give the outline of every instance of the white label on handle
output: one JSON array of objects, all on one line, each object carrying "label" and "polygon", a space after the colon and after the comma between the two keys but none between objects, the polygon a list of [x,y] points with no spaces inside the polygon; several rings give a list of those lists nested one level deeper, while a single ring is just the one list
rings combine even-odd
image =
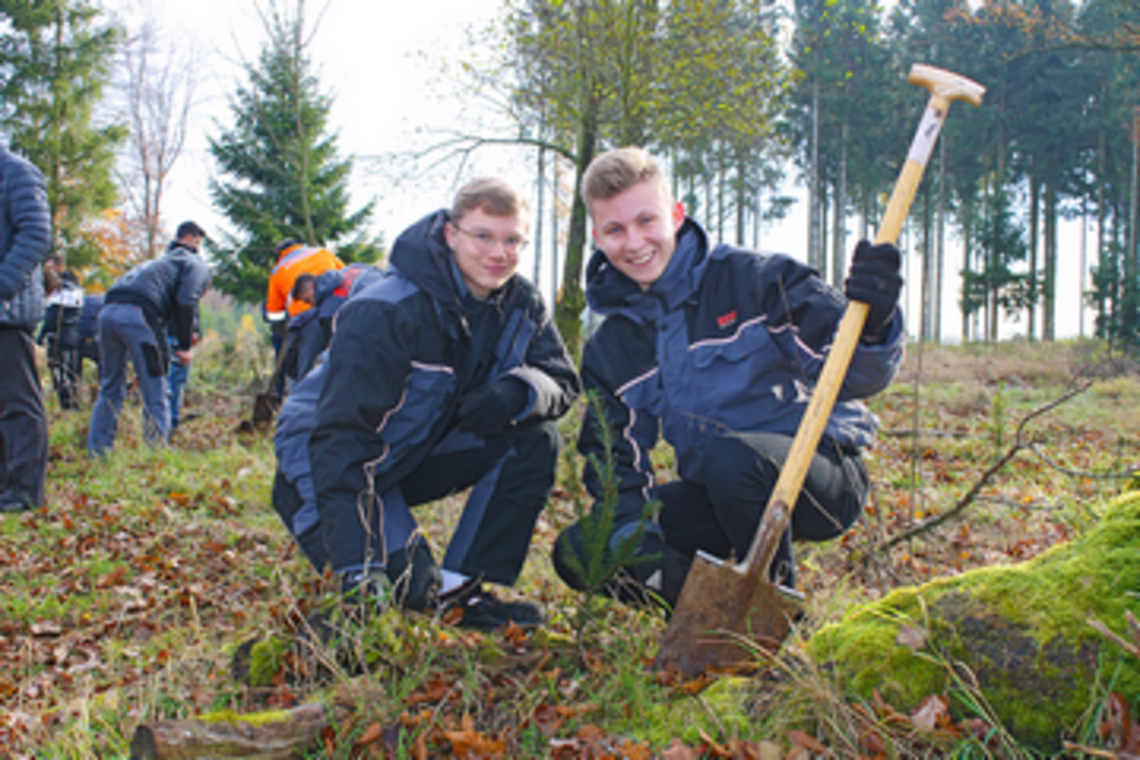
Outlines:
[{"label": "white label on handle", "polygon": [[946,111],[932,106],[927,107],[914,139],[908,155],[908,160],[913,161],[925,167],[932,153],[946,115]]}]

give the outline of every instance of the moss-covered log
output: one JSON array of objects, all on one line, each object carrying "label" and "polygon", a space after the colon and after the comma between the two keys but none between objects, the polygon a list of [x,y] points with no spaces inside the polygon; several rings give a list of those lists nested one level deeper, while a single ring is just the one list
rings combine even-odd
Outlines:
[{"label": "moss-covered log", "polygon": [[310,703],[293,709],[244,714],[225,712],[208,714],[195,719],[155,721],[138,726],[131,744],[131,760],[177,760],[185,758],[218,757],[258,758],[262,760],[284,760],[308,757],[311,752],[321,747],[321,732],[333,722],[333,710],[320,703]]},{"label": "moss-covered log", "polygon": [[1043,750],[1054,750],[1087,715],[1088,708],[1110,691],[1122,692],[1135,704],[1140,693],[1140,661],[1097,632],[1088,622],[1094,616],[1116,631],[1124,628],[1125,610],[1140,608],[1140,492],[1133,491],[1111,502],[1098,524],[1081,539],[1058,546],[1021,565],[984,568],[917,587],[896,590],[878,602],[853,609],[839,623],[820,629],[808,646],[816,661],[833,663],[838,676],[852,693],[869,699],[875,690],[898,709],[911,709],[929,694],[950,694],[959,710],[969,709],[963,698],[969,693],[956,680],[952,663],[962,663],[976,678],[978,687],[994,714],[1016,739]]}]

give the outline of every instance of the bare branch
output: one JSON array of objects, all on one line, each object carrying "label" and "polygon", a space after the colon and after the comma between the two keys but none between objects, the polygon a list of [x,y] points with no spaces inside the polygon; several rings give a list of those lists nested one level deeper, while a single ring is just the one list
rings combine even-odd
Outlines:
[{"label": "bare branch", "polygon": [[1025,438],[1026,427],[1031,421],[1082,393],[1090,387],[1092,382],[1088,381],[1071,389],[1058,398],[1030,412],[1018,425],[1014,443],[1007,450],[992,466],[988,468],[963,497],[950,509],[912,527],[878,545],[877,550],[884,551],[940,526],[955,518],[973,503],[981,491],[998,472],[1024,449],[1031,447],[1032,443]]}]

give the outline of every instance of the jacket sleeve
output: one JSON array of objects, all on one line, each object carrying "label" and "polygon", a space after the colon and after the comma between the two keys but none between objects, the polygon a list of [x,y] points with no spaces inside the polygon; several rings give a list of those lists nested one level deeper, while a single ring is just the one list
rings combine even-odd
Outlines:
[{"label": "jacket sleeve", "polygon": [[197,320],[197,312],[199,301],[211,282],[211,272],[208,265],[195,257],[190,265],[181,273],[174,304],[174,325],[179,350],[188,350],[193,344],[193,335]]},{"label": "jacket sleeve", "polygon": [[[786,256],[772,255],[762,259],[759,280],[763,311],[767,314],[767,325],[773,341],[785,356],[798,367],[804,378],[812,382],[817,380],[833,343],[838,325],[846,310],[847,300],[837,289],[824,282],[813,269]],[[896,309],[887,340],[881,345],[868,345],[859,341],[837,400],[846,401],[870,397],[888,386],[898,371],[905,341],[901,309]]]},{"label": "jacket sleeve", "polygon": [[[655,498],[655,482],[650,452],[657,442],[659,422],[656,417],[630,407],[607,377],[606,364],[601,351],[593,350],[593,339],[586,347],[582,368],[582,379],[587,397],[587,409],[578,441],[578,451],[585,459],[583,480],[594,501],[591,513],[596,516],[609,509],[613,509],[613,526],[609,546],[614,547],[624,538],[634,533],[646,515],[646,508]],[[656,522],[649,522],[646,529],[650,532],[660,532]]]},{"label": "jacket sleeve", "polygon": [[519,419],[526,420],[532,419],[547,420],[560,418],[567,412],[580,393],[581,388],[579,378],[559,332],[543,307],[537,315],[541,324],[530,342],[522,365],[513,369],[509,373],[526,383],[530,390],[530,403]]},{"label": "jacket sleeve", "polygon": [[51,226],[44,177],[33,165],[24,161],[10,158],[4,168],[3,189],[8,211],[7,221],[11,228],[8,250],[0,261],[0,300],[10,300],[21,291],[35,268],[49,252],[51,244]]},{"label": "jacket sleeve", "polygon": [[380,431],[386,415],[399,404],[410,372],[415,331],[387,304],[364,300],[348,302],[340,312],[337,333],[330,350],[325,371],[325,382],[316,408],[314,428],[309,443],[309,453],[317,502],[327,535],[337,535],[346,521],[358,525],[356,499],[367,487],[366,465],[386,455],[384,439]]}]

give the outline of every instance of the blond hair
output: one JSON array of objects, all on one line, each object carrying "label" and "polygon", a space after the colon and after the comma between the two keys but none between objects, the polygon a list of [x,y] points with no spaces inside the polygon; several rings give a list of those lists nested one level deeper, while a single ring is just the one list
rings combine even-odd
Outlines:
[{"label": "blond hair", "polygon": [[661,170],[648,151],[638,146],[628,146],[609,151],[600,155],[591,161],[583,176],[581,187],[582,197],[588,208],[593,200],[609,200],[640,182],[649,182],[657,185],[670,199],[672,194]]},{"label": "blond hair", "polygon": [[461,187],[455,196],[450,214],[452,223],[458,222],[468,213],[477,209],[482,209],[491,216],[510,216],[521,215],[526,209],[526,203],[516,190],[503,179],[495,177],[482,177],[471,180]]}]

